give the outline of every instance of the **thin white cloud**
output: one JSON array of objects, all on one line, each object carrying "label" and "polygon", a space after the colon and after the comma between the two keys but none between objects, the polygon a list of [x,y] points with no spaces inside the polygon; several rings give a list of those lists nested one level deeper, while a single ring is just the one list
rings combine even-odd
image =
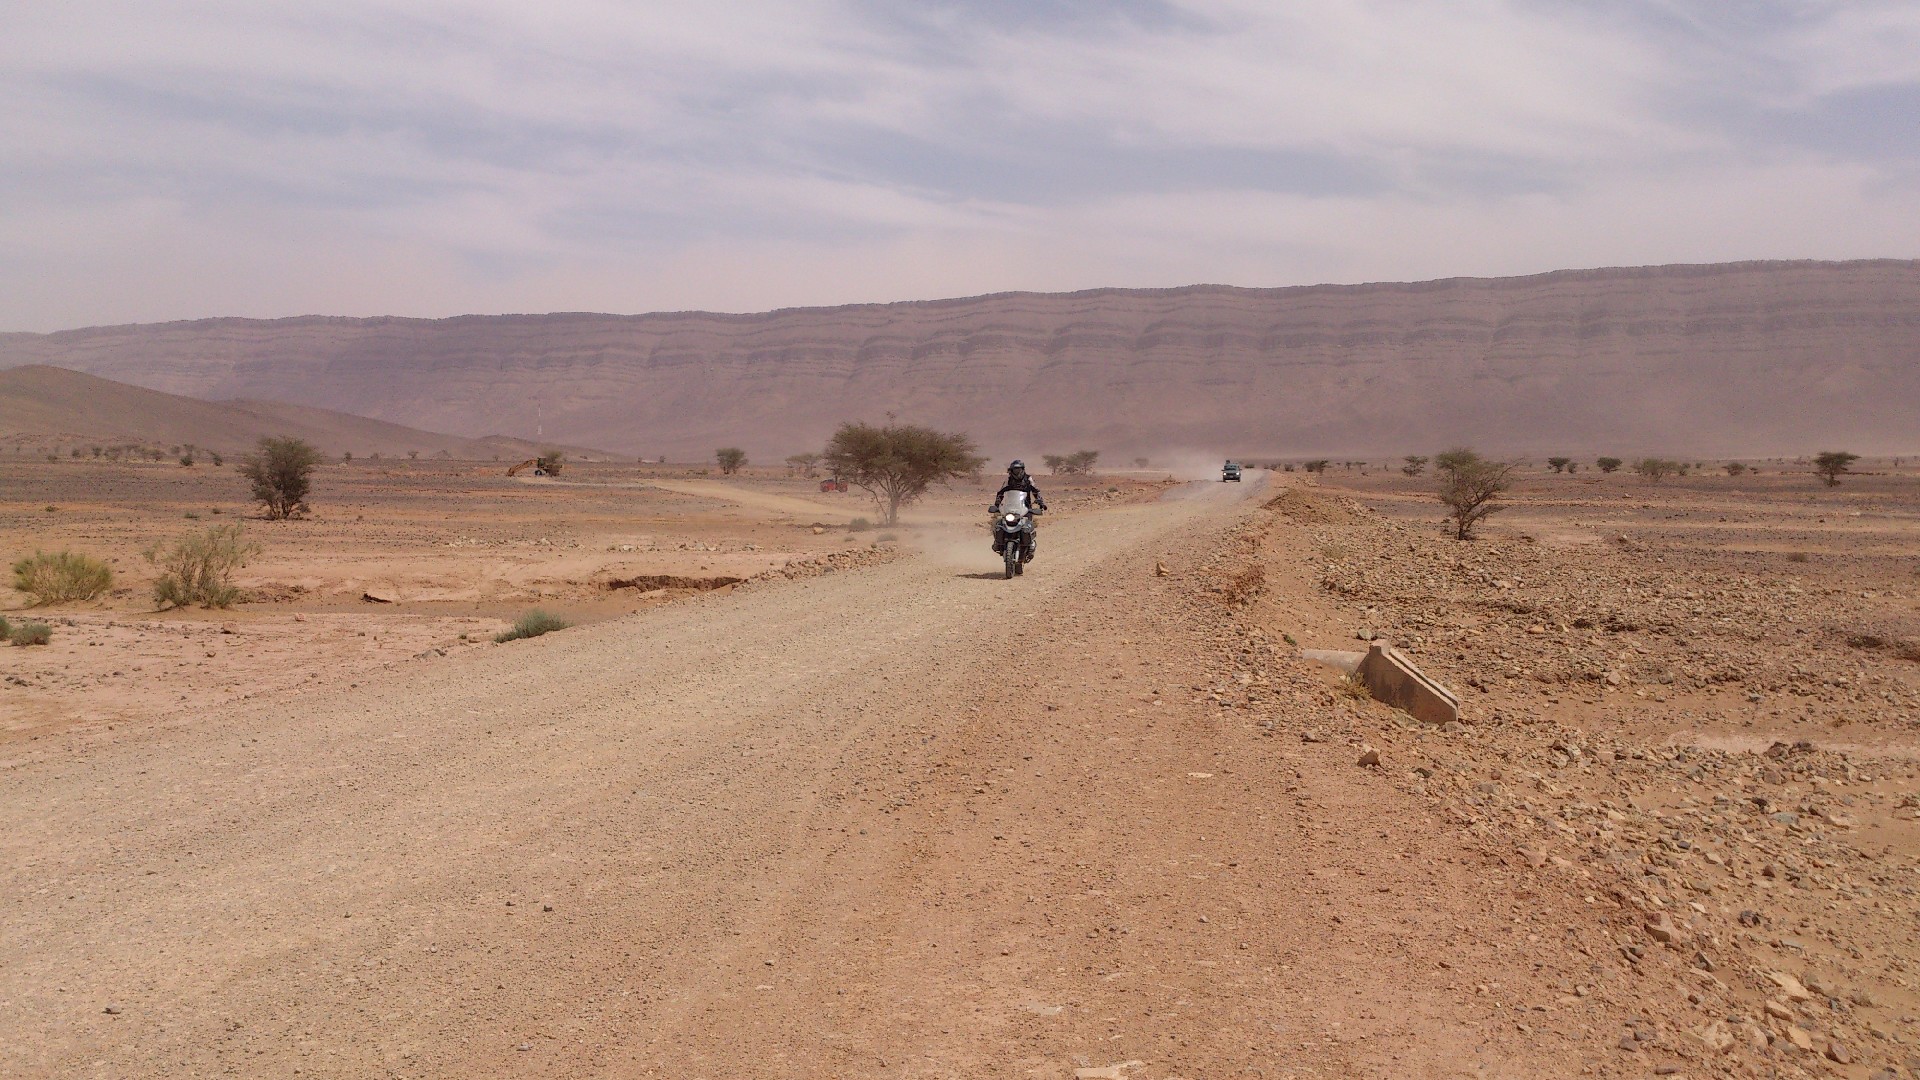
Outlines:
[{"label": "thin white cloud", "polygon": [[1320,1],[1148,0],[1090,6],[840,0],[673,5],[578,1],[254,3],[40,5],[11,13],[0,112],[0,328],[25,329],[216,314],[441,314],[494,310],[764,307],[993,291],[1218,281],[1258,284],[1519,272],[1618,262],[1910,255],[1920,243],[1920,194],[1911,142],[1876,137],[1920,82],[1920,12],[1907,3],[1812,0],[1740,8],[1689,0]]}]

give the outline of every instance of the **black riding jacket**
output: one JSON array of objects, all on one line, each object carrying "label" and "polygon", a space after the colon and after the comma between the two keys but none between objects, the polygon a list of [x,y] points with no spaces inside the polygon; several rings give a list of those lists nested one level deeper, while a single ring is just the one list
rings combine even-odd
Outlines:
[{"label": "black riding jacket", "polygon": [[997,508],[1001,505],[1005,494],[1010,491],[1023,491],[1028,495],[1031,506],[1042,511],[1046,510],[1046,503],[1032,480],[1031,475],[1027,475],[1016,481],[1010,478],[998,491],[993,505]]}]

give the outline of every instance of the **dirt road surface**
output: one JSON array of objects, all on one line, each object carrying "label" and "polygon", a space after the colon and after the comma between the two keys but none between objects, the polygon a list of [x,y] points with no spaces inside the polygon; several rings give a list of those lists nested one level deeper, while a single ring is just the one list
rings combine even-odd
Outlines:
[{"label": "dirt road surface", "polygon": [[1264,485],[1192,484],[1161,503],[1093,511],[1049,522],[1032,574],[1001,582],[988,551],[971,567],[925,556],[810,581],[716,594],[643,615],[231,705],[8,772],[0,822],[0,1076],[541,1076],[784,1077],[1109,1076],[1530,1076],[1575,1074],[1591,1034],[1552,1023],[1509,888],[1448,848],[1427,804],[1373,779],[1347,748],[1265,739],[1206,689],[1231,673],[1220,605],[1206,596],[1200,567]]}]

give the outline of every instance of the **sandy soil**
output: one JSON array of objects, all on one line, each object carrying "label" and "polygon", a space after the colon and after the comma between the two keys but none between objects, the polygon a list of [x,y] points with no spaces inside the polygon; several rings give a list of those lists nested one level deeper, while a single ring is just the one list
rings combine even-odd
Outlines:
[{"label": "sandy soil", "polygon": [[[499,462],[387,461],[325,466],[316,474],[312,515],[289,522],[264,522],[246,502],[246,483],[228,468],[0,459],[0,550],[10,561],[35,550],[75,549],[110,561],[117,589],[99,602],[34,610],[31,597],[0,587],[0,616],[48,620],[58,631],[49,648],[0,652],[0,765],[37,757],[44,737],[71,730],[85,736],[308,685],[344,672],[371,672],[484,644],[526,610],[536,606],[579,624],[614,618],[744,582],[783,580],[926,548],[970,558],[978,547],[976,507],[991,498],[980,484],[938,490],[898,528],[867,528],[877,511],[863,493],[821,493],[817,482],[776,471],[719,479],[701,469],[575,464],[559,479],[506,478]],[[148,592],[156,572],[139,552],[186,532],[238,521],[264,550],[236,579],[249,599],[229,610],[154,611]],[[1164,486],[1157,479],[1105,478],[1053,485],[1063,510],[1151,496]]]},{"label": "sandy soil", "polygon": [[[130,707],[134,722],[75,724],[10,744],[0,835],[0,1075],[1032,1076],[1036,1077],[1841,1075],[1915,1069],[1917,666],[1902,651],[1913,622],[1913,490],[1896,479],[1806,504],[1806,492],[1530,482],[1482,542],[1444,540],[1410,480],[1255,474],[1250,483],[1080,490],[1047,525],[1032,575],[1001,582],[969,521],[977,493],[955,493],[884,562],[706,592],[530,641],[444,648],[390,660],[356,637],[308,678],[193,708]],[[1465,698],[1465,724],[1438,730],[1345,691],[1339,673],[1298,654],[1389,635]],[[743,496],[629,534],[821,546],[855,535],[780,519],[791,508]],[[283,648],[408,619],[480,619],[334,598],[238,611],[299,628]],[[168,622],[183,648],[231,656],[221,615]],[[510,528],[542,522],[550,487],[475,497],[528,506]],[[1861,509],[1829,548],[1814,507]],[[635,495],[610,475],[606,498],[705,499],[699,490]],[[540,535],[609,537],[557,514]],[[753,491],[812,502],[799,484],[767,479]],[[1754,530],[1704,528],[1724,513],[1750,514]]]}]

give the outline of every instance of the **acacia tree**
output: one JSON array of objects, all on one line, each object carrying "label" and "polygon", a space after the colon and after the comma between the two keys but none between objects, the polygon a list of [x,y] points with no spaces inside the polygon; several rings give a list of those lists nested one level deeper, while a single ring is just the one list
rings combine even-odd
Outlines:
[{"label": "acacia tree", "polygon": [[1619,468],[1623,464],[1623,460],[1615,457],[1601,457],[1596,459],[1596,466],[1604,473],[1611,473]]},{"label": "acacia tree", "polygon": [[1406,463],[1401,470],[1404,474],[1410,477],[1416,477],[1422,474],[1429,460],[1427,456],[1413,455],[1406,455],[1403,459]]},{"label": "acacia tree", "polygon": [[1440,456],[1446,460],[1441,473],[1438,497],[1448,508],[1448,517],[1455,525],[1456,540],[1472,540],[1474,528],[1487,517],[1507,507],[1494,504],[1495,500],[1510,487],[1515,464],[1486,460],[1468,448],[1458,448]]},{"label": "acacia tree", "polygon": [[1635,472],[1649,481],[1657,483],[1669,476],[1678,473],[1684,475],[1685,467],[1678,462],[1672,460],[1650,457],[1641,459],[1633,465]]},{"label": "acacia tree", "polygon": [[1825,451],[1818,454],[1814,462],[1814,472],[1823,479],[1828,487],[1839,486],[1839,476],[1850,471],[1849,466],[1859,459],[1859,455],[1848,452]]},{"label": "acacia tree", "polygon": [[1567,470],[1568,466],[1572,463],[1572,458],[1563,456],[1557,456],[1547,458],[1547,463],[1555,473],[1561,473]]},{"label": "acacia tree", "polygon": [[261,437],[255,451],[244,458],[237,472],[251,482],[253,498],[264,504],[269,519],[286,519],[305,503],[310,487],[311,472],[321,459],[319,451],[301,439],[290,437]]},{"label": "acacia tree", "polygon": [[977,475],[986,459],[975,454],[975,443],[963,433],[942,433],[923,426],[888,424],[882,427],[860,422],[846,422],[831,436],[821,460],[834,475],[870,493],[886,525],[896,525],[900,508],[920,498],[933,483]]},{"label": "acacia tree", "polygon": [[1080,450],[1068,455],[1043,455],[1043,461],[1051,474],[1074,475],[1091,474],[1100,455],[1100,451],[1090,450]]},{"label": "acacia tree", "polygon": [[820,454],[812,452],[806,452],[790,455],[785,459],[788,466],[807,478],[814,478],[817,474],[816,466],[820,458]]},{"label": "acacia tree", "polygon": [[736,447],[725,447],[716,450],[715,457],[716,461],[724,475],[732,475],[747,463],[747,455],[745,451]]}]

